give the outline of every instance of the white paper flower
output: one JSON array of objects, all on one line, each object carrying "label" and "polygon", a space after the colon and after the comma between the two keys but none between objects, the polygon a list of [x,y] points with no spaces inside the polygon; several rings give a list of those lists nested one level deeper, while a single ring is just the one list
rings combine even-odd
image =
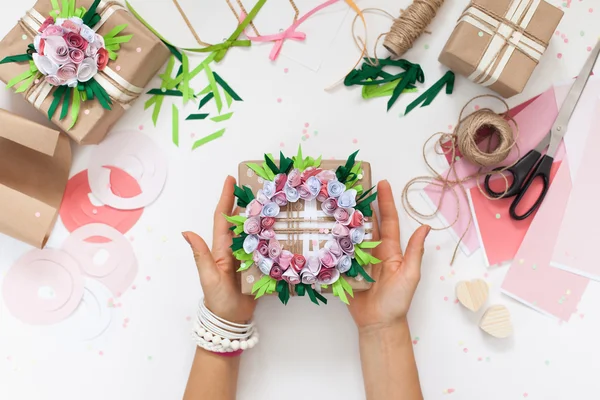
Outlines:
[{"label": "white paper flower", "polygon": [[305,269],[302,270],[300,274],[302,283],[305,284],[312,285],[310,284],[316,283],[317,277],[317,276],[310,271],[305,268]]},{"label": "white paper flower", "polygon": [[276,192],[276,184],[272,181],[264,181],[263,190],[264,195],[270,199],[271,199]]},{"label": "white paper flower", "polygon": [[320,192],[322,184],[320,180],[314,176],[309,178],[306,182],[306,185],[308,189],[311,194],[311,199],[315,199]]},{"label": "white paper flower", "polygon": [[74,17],[70,17],[69,20],[78,25],[83,25],[83,20],[81,18],[73,16]]},{"label": "white paper flower", "polygon": [[248,235],[245,239],[243,243],[243,247],[244,251],[248,254],[250,254],[255,251],[258,247],[260,240],[258,236],[256,235]]},{"label": "white paper flower", "polygon": [[95,42],[96,33],[90,28],[85,25],[81,27],[80,35],[91,44]]},{"label": "white paper flower", "polygon": [[262,210],[261,215],[265,216],[266,217],[276,217],[279,215],[280,211],[280,206],[278,205],[274,202],[270,202],[266,204],[265,204]]},{"label": "white paper flower", "polygon": [[270,199],[265,195],[262,189],[259,189],[256,195],[256,199],[259,203],[263,205],[269,202]]},{"label": "white paper flower", "polygon": [[293,203],[298,201],[300,197],[298,190],[286,184],[284,188],[284,191],[286,195],[286,197],[288,201]]},{"label": "white paper flower", "polygon": [[341,196],[342,192],[343,194],[346,189],[346,186],[342,183],[337,180],[330,180],[327,184],[327,188],[329,196],[333,198],[337,198]]},{"label": "white paper flower", "polygon": [[270,275],[271,268],[272,268],[274,263],[272,259],[266,258],[261,257],[256,263],[260,271],[265,275]]},{"label": "white paper flower", "polygon": [[66,20],[65,18],[56,18],[55,25],[61,26]]},{"label": "white paper flower", "polygon": [[97,64],[95,60],[91,58],[85,58],[79,66],[77,73],[77,77],[78,81],[83,83],[90,80],[97,74],[98,70]]},{"label": "white paper flower", "polygon": [[338,263],[337,268],[340,273],[344,273],[350,270],[352,265],[352,258],[348,255],[344,255],[339,259]]},{"label": "white paper flower", "polygon": [[350,208],[351,208],[355,207],[357,203],[356,202],[357,191],[354,189],[349,189],[340,195],[338,202],[339,207]]},{"label": "white paper flower", "polygon": [[74,78],[68,81],[64,84],[71,88],[74,88],[78,86],[78,82],[77,78]]},{"label": "white paper flower", "polygon": [[34,37],[34,43],[33,41],[34,47],[37,53],[40,53],[40,48],[41,38],[41,34],[40,36],[39,34]]},{"label": "white paper flower", "polygon": [[54,75],[57,73],[59,66],[52,60],[48,57],[44,56],[41,56],[35,52],[32,56],[35,64],[37,68],[42,74],[47,75]]},{"label": "white paper flower", "polygon": [[357,244],[359,244],[363,242],[365,235],[365,229],[362,227],[358,228],[355,228],[350,230],[350,237],[352,241],[352,243]]}]

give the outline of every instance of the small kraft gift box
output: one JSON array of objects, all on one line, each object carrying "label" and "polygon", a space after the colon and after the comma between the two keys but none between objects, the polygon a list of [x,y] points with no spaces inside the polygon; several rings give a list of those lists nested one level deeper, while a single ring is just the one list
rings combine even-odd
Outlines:
[{"label": "small kraft gift box", "polygon": [[166,46],[118,2],[94,0],[39,0],[19,21],[0,43],[0,79],[17,92],[23,94],[27,101],[46,115],[55,124],[79,144],[98,144],[112,127],[144,90],[145,86],[164,64],[170,53]]},{"label": "small kraft gift box", "polygon": [[547,48],[548,44],[563,16],[563,11],[542,0],[473,0],[467,7],[461,16],[453,32],[441,53],[439,61],[457,73],[466,76],[470,80],[489,88],[507,99],[522,92],[536,67]]},{"label": "small kraft gift box", "polygon": [[71,150],[68,137],[59,132],[12,114],[0,108],[0,123],[3,127],[0,131],[0,232],[42,249],[48,239],[58,215],[60,206],[68,179],[71,165]]},{"label": "small kraft gift box", "polygon": [[376,198],[376,194],[371,186],[371,165],[365,162],[355,162],[356,152],[346,161],[322,160],[303,157],[300,150],[297,156],[290,158],[280,155],[281,162],[266,156],[262,167],[259,161],[242,162],[239,166],[239,186],[235,191],[239,206],[244,209],[238,216],[227,217],[236,236],[231,247],[235,257],[241,261],[241,287],[242,293],[259,297],[265,294],[278,294],[281,301],[286,304],[291,293],[308,297],[316,304],[326,299],[320,293],[332,293],[347,304],[355,291],[363,291],[369,289],[374,281],[370,276],[372,265],[380,261],[371,255],[371,251],[380,243],[373,241],[373,216],[371,205]]}]

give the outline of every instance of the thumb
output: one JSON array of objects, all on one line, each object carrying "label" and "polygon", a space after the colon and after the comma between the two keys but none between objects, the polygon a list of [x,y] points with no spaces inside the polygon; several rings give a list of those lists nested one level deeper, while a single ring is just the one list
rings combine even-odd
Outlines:
[{"label": "thumb", "polygon": [[184,239],[188,242],[192,249],[195,261],[200,277],[201,281],[210,274],[215,271],[215,263],[212,254],[205,241],[198,235],[192,232],[182,232]]},{"label": "thumb", "polygon": [[409,240],[405,254],[405,258],[404,259],[407,271],[410,277],[418,282],[420,280],[421,266],[424,250],[425,240],[431,230],[431,226],[424,225],[415,231]]}]

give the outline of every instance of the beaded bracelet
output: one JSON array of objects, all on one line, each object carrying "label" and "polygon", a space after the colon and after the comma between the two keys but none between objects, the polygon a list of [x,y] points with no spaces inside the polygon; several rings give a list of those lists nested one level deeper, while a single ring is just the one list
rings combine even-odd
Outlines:
[{"label": "beaded bracelet", "polygon": [[253,323],[245,324],[240,324],[228,321],[219,317],[210,311],[205,305],[203,301],[200,301],[196,322],[193,333],[193,337],[197,345],[206,350],[217,353],[230,353],[252,348],[259,342],[259,335]]}]

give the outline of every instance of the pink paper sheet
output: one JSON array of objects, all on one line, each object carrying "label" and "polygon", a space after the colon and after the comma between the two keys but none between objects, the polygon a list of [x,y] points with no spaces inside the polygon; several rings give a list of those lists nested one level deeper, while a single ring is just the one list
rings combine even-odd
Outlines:
[{"label": "pink paper sheet", "polygon": [[552,258],[551,265],[595,280],[600,280],[600,264],[598,254],[598,245],[600,238],[600,215],[597,211],[598,199],[600,192],[600,180],[598,176],[598,151],[600,147],[600,101],[597,101],[590,116],[593,122],[590,129],[583,156],[580,161],[579,171],[566,209]]},{"label": "pink paper sheet", "polygon": [[572,314],[576,312],[578,304],[590,280],[582,277],[550,266],[552,250],[554,248],[571,188],[571,182],[568,161],[564,160],[556,175],[545,200],[542,204],[536,217],[533,221],[513,262],[508,271],[501,288],[503,293],[541,312],[558,318],[564,321],[568,321]]},{"label": "pink paper sheet", "polygon": [[[512,163],[537,145],[549,131],[555,121],[558,111],[554,88],[552,87],[541,95],[514,118],[519,128],[519,135],[517,139],[518,148],[515,147],[503,164],[508,164]],[[446,193],[438,214],[441,218],[450,223],[456,218],[457,207],[459,207],[460,216],[458,222],[450,229],[453,237],[461,237],[469,225],[471,211],[467,197],[459,193],[459,204],[457,205],[454,195]],[[476,230],[472,223],[461,244],[462,250],[468,255],[478,249],[480,245]],[[471,164],[464,159],[455,162],[455,168],[459,178],[463,178],[477,173],[478,167]],[[424,190],[431,203],[437,205],[442,195],[440,188],[429,184]],[[564,147],[562,144],[555,159],[560,160],[564,157]],[[464,184],[468,189],[476,183],[472,180]],[[441,175],[445,176],[446,172]]]},{"label": "pink paper sheet", "polygon": [[[511,218],[509,210],[514,198],[495,200],[490,200],[482,194],[478,187],[473,187],[468,192],[470,202],[473,212],[474,222],[480,241],[487,266],[498,265],[507,261],[513,260],[536,214],[524,220],[518,221]],[[536,180],[524,198],[523,206],[534,203],[536,194],[541,191],[542,185],[541,180]],[[505,189],[505,180],[500,178],[491,184],[493,190],[501,192]],[[561,164],[561,160],[553,164],[551,175],[552,182]],[[528,201],[527,194],[532,196]],[[494,183],[500,184],[495,188]]]}]

